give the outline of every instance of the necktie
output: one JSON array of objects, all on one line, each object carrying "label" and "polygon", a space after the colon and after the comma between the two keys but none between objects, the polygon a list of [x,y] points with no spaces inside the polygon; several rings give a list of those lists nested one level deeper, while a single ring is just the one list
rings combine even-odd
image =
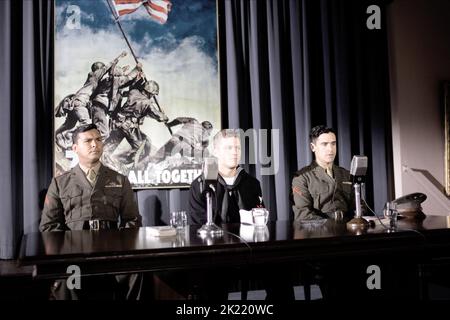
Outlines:
[{"label": "necktie", "polygon": [[93,169],[89,169],[87,173],[87,178],[91,185],[93,186],[95,182],[96,176],[96,174],[94,170]]},{"label": "necktie", "polygon": [[239,199],[238,191],[231,188],[231,186],[227,186],[225,189],[224,196],[222,200],[221,217],[222,220],[221,223],[225,223],[229,222],[234,223],[240,221],[239,208],[239,202],[238,197]]},{"label": "necktie", "polygon": [[327,174],[332,178],[333,178],[332,169],[331,168],[327,168],[326,171]]}]

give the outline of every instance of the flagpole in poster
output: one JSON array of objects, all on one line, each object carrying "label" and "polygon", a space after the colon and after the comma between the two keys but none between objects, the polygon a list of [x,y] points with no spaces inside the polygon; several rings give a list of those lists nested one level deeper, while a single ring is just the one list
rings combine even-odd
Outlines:
[{"label": "flagpole in poster", "polygon": [[[118,26],[130,50],[135,60],[136,64],[138,64],[139,63],[130,43],[123,29],[119,19],[119,16],[115,10],[111,5],[110,0],[106,0],[107,3],[114,18],[114,19]],[[156,96],[154,95],[153,94],[152,98],[160,112],[164,113],[163,109],[162,109]],[[171,135],[173,134],[172,129],[165,122],[165,125]],[[144,75],[144,79],[146,82],[146,79]]]},{"label": "flagpole in poster", "polygon": [[114,19],[118,26],[129,48],[131,52],[136,63],[137,64],[139,63],[135,54],[123,29],[120,22],[119,17],[116,12],[115,9],[113,9],[111,5],[110,0],[106,0],[107,3],[114,18]]},{"label": "flagpole in poster", "polygon": [[[204,157],[210,154],[211,137],[221,124],[217,36],[217,0],[130,0],[76,1],[82,20],[83,31],[67,28],[67,20],[73,0],[55,0],[55,90],[54,139],[54,164],[55,176],[62,174],[77,165],[78,159],[72,152],[72,132],[85,121],[97,124],[105,132],[104,164],[127,177],[134,189],[147,188],[186,188],[200,174]],[[112,52],[125,50],[129,53],[128,60],[118,64],[115,59],[108,63]],[[93,112],[79,115],[74,106],[84,108],[92,107]],[[110,66],[95,73],[93,68],[101,65]],[[136,67],[128,73],[130,66],[136,63]],[[162,112],[160,108],[167,109],[168,113]],[[149,72],[145,78],[145,68]]]}]

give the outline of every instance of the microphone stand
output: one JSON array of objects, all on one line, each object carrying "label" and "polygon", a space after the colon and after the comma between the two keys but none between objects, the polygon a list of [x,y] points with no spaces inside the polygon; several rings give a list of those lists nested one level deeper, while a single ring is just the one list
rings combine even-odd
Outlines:
[{"label": "microphone stand", "polygon": [[364,179],[360,176],[357,176],[353,179],[357,181],[354,184],[355,196],[356,216],[348,222],[347,223],[347,227],[353,230],[364,230],[368,228],[370,224],[369,223],[366,219],[362,218],[361,201],[361,186],[360,182]]},{"label": "microphone stand", "polygon": [[213,222],[212,204],[212,200],[213,186],[206,181],[204,181],[206,195],[207,213],[207,221],[201,228],[197,230],[197,234],[201,237],[203,238],[212,237],[219,237],[223,235],[223,230],[219,227]]}]

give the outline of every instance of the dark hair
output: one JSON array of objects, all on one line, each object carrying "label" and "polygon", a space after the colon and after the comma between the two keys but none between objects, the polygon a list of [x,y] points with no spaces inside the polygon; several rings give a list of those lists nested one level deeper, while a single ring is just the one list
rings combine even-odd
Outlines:
[{"label": "dark hair", "polygon": [[319,125],[314,127],[313,127],[310,132],[309,138],[311,143],[315,143],[316,139],[322,134],[327,133],[332,133],[336,135],[336,133],[332,128],[324,126],[325,125]]},{"label": "dark hair", "polygon": [[77,144],[78,136],[81,133],[95,129],[96,130],[98,130],[97,126],[94,124],[86,124],[88,125],[83,125],[79,127],[73,132],[72,139],[73,144]]}]

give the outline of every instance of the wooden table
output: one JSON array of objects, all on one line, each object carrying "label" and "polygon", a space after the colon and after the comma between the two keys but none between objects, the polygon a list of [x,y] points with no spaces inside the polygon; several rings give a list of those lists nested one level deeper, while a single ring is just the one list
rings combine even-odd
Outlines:
[{"label": "wooden table", "polygon": [[397,232],[389,232],[380,225],[359,234],[347,229],[345,223],[339,223],[329,220],[321,225],[300,224],[287,221],[270,222],[265,229],[256,229],[251,226],[236,224],[223,225],[225,232],[224,237],[203,239],[196,235],[199,226],[189,226],[184,232],[172,237],[160,238],[151,236],[148,227],[134,229],[90,231],[91,230],[58,232],[34,233],[24,235],[21,248],[20,265],[33,265],[35,278],[48,279],[66,277],[68,265],[78,265],[85,275],[133,273],[143,271],[176,270],[194,268],[212,268],[218,266],[246,266],[255,264],[298,263],[312,261],[327,261],[339,259],[379,259],[386,260],[412,258],[420,262],[427,262],[436,259],[447,258],[450,254],[450,221],[446,217],[428,216],[424,221],[399,220]]}]

